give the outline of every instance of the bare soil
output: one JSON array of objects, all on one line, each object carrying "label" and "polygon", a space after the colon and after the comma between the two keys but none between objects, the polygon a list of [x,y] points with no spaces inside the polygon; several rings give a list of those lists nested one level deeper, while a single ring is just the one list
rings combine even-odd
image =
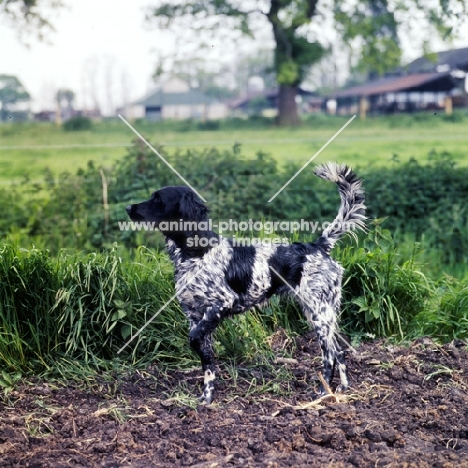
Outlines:
[{"label": "bare soil", "polygon": [[[201,392],[201,374],[200,370],[162,372],[155,368],[123,375],[104,376],[87,383],[72,383],[66,386],[42,382],[23,383],[2,399],[0,418],[0,467],[157,467],[180,466],[205,467],[458,467],[468,467],[468,345],[460,341],[441,346],[426,338],[416,341],[409,347],[396,347],[378,342],[362,344],[355,353],[347,353],[352,389],[343,395],[331,395],[318,401],[312,391],[317,388],[320,365],[317,346],[312,333],[292,341],[278,335],[272,344],[281,362],[255,365],[221,363],[216,403],[208,406],[196,405],[194,396]],[[291,345],[293,354],[283,358]]]}]

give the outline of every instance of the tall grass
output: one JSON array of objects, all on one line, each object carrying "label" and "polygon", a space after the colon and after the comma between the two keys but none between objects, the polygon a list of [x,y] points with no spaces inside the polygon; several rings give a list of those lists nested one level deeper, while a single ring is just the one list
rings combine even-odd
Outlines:
[{"label": "tall grass", "polygon": [[[145,366],[152,362],[167,366],[188,366],[199,362],[188,346],[186,319],[177,301],[173,301],[118,355],[118,351],[174,296],[173,267],[166,255],[140,248],[133,259],[115,247],[106,253],[69,255],[63,252],[57,257],[50,256],[47,251],[18,249],[12,246],[4,246],[0,252],[0,364],[9,372],[40,372],[68,367],[74,363],[96,369],[107,368],[113,360],[137,366]],[[280,326],[291,333],[304,327],[305,322],[292,305],[293,315],[287,314],[278,301],[273,301],[265,310],[238,317],[223,324],[215,336],[220,357],[246,358],[268,351],[267,338]],[[119,254],[127,257],[125,262]]]},{"label": "tall grass", "polygon": [[54,304],[54,295],[58,285],[58,279],[53,265],[48,257],[47,252],[36,250],[15,249],[10,246],[4,246],[0,251],[0,356],[3,366],[10,370],[25,369],[31,369],[38,364],[44,364],[47,357],[57,346],[57,324],[51,311]]},{"label": "tall grass", "polygon": [[430,304],[434,296],[434,289],[433,282],[422,273],[421,266],[417,260],[417,252],[413,251],[411,256],[405,259],[401,257],[389,231],[381,227],[376,220],[376,225],[359,248],[346,247],[338,254],[345,269],[343,320],[345,326],[348,330],[371,336],[395,337],[400,340],[412,332],[414,319],[416,315],[423,312]]},{"label": "tall grass", "polygon": [[[172,294],[171,276],[169,270],[162,276],[158,255],[139,253],[134,263],[125,270],[115,248],[104,254],[72,255],[62,254],[54,258],[45,251],[17,249],[6,245],[0,252],[0,275],[2,292],[0,302],[0,358],[9,370],[35,371],[53,364],[54,360],[60,358],[82,361],[92,366],[100,366],[100,361],[117,357],[116,352],[125,342],[131,333],[139,329]],[[156,321],[130,348],[125,357],[133,362],[155,359],[162,353],[168,354],[180,345],[173,334],[161,329]],[[177,305],[173,304],[165,310],[165,325],[175,322],[183,323],[184,319]]]},{"label": "tall grass", "polygon": [[438,300],[435,307],[426,309],[420,312],[415,318],[415,330],[417,335],[427,335],[432,336],[442,341],[447,341],[455,339],[468,339],[468,275],[464,280],[460,281],[455,280],[455,278],[447,276],[437,286],[437,292]]},{"label": "tall grass", "polygon": [[[118,350],[174,296],[173,267],[166,254],[139,248],[131,259],[127,251],[114,247],[100,254],[62,254],[53,258],[46,250],[26,250],[7,245],[0,250],[0,366],[11,374],[22,372],[61,372],[73,365],[97,369],[108,369],[114,365],[145,366],[152,362],[162,366],[191,366],[199,362],[187,344],[187,322],[177,301],[172,301],[121,354]],[[403,338],[420,334],[430,334],[443,340],[468,337],[468,278],[463,281],[447,278],[437,283],[428,280],[421,271],[416,254],[408,260],[402,259],[389,233],[377,225],[362,242],[359,248],[343,247],[335,253],[346,269],[342,321],[342,330],[359,338],[364,335]],[[301,334],[308,328],[294,300],[273,298],[266,307],[224,322],[214,336],[219,358],[252,359],[257,356],[271,356],[270,338],[280,326],[289,334]]]}]

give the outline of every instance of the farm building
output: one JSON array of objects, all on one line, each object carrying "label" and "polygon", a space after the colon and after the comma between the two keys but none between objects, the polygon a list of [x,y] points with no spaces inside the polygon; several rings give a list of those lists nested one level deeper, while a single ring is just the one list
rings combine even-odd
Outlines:
[{"label": "farm building", "polygon": [[182,80],[174,79],[157,88],[142,99],[133,104],[136,106],[142,106],[144,109],[144,115],[148,120],[157,121],[168,119],[180,120],[187,119],[207,120],[223,118],[227,116],[228,110],[226,105],[215,98],[206,95],[200,90],[196,88],[192,88]]},{"label": "farm building", "polygon": [[466,95],[466,78],[468,70],[468,47],[439,53],[419,58],[407,65],[396,70],[388,76],[378,79],[369,81],[361,85],[342,90],[334,94],[332,98],[336,103],[336,114],[350,114],[359,113],[363,118],[367,112],[388,114],[398,112],[409,112],[421,110],[445,109],[449,114],[452,110],[453,105],[465,106],[468,102]]},{"label": "farm building", "polygon": [[65,109],[55,110],[45,109],[38,112],[34,113],[33,118],[35,121],[50,122],[66,122],[72,118],[79,117],[86,117],[95,120],[102,120],[102,115],[99,109],[85,109],[81,110],[70,108],[72,109]]}]

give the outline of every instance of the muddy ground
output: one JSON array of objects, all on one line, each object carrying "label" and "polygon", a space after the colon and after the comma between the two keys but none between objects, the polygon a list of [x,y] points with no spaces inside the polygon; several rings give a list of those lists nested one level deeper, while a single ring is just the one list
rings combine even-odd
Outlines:
[{"label": "muddy ground", "polygon": [[[0,466],[59,467],[165,467],[172,466],[217,467],[241,466],[246,467],[468,467],[468,345],[460,341],[440,346],[427,339],[420,339],[407,348],[387,345],[377,342],[359,345],[356,353],[347,352],[352,389],[345,394],[316,401],[312,390],[318,386],[318,350],[312,333],[301,337],[292,343],[280,335],[272,345],[280,359],[278,363],[234,366],[221,363],[216,404],[197,407],[193,395],[200,393],[201,384],[200,371],[162,373],[155,368],[124,375],[106,376],[86,384],[59,385],[41,382],[23,384],[2,398],[0,418]],[[293,354],[284,359],[288,346],[293,346]]]}]

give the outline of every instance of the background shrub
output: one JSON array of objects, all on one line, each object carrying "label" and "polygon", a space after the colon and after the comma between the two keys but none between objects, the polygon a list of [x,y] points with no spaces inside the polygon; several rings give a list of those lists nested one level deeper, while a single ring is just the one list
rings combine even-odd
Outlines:
[{"label": "background shrub", "polygon": [[425,276],[414,255],[407,259],[401,258],[395,245],[390,232],[377,224],[364,240],[361,247],[346,247],[338,253],[341,262],[345,269],[344,292],[344,304],[342,318],[345,328],[351,332],[355,331],[370,336],[392,336],[402,339],[410,333],[413,328],[413,323],[416,316],[426,310],[434,296],[433,282]]},{"label": "background shrub", "polygon": [[80,131],[91,130],[93,126],[92,120],[90,118],[82,116],[76,116],[66,121],[62,124],[62,128],[66,131]]},{"label": "background shrub", "polygon": [[[182,182],[163,161],[140,140],[136,140],[126,155],[111,168],[96,167],[93,163],[75,173],[63,173],[57,180],[47,171],[41,184],[25,181],[22,185],[1,192],[5,202],[0,224],[0,233],[12,239],[26,239],[27,245],[44,246],[57,254],[61,248],[90,251],[110,248],[115,241],[129,249],[142,245],[158,249],[163,247],[163,240],[159,233],[120,231],[118,222],[128,221],[125,205],[147,199],[155,189],[168,185],[178,185]],[[468,262],[468,210],[464,202],[468,197],[468,167],[457,167],[449,153],[431,153],[431,161],[423,166],[414,159],[404,164],[395,160],[392,166],[375,169],[354,168],[363,177],[369,219],[386,218],[385,228],[391,231],[397,243],[405,243],[411,246],[416,241],[433,252],[426,257],[430,267],[438,274],[445,268],[434,268],[442,263],[461,278]],[[168,161],[188,178],[189,182],[207,199],[213,219],[297,220],[330,221],[335,217],[340,201],[335,185],[315,177],[311,170],[304,171],[271,203],[267,203],[279,187],[297,172],[300,167],[291,163],[281,167],[275,159],[260,151],[254,159],[243,158],[240,145],[236,145],[230,149],[178,150],[167,156]],[[317,237],[319,233],[296,233],[294,240],[309,241]],[[291,235],[281,231],[274,234],[282,237]]]}]

